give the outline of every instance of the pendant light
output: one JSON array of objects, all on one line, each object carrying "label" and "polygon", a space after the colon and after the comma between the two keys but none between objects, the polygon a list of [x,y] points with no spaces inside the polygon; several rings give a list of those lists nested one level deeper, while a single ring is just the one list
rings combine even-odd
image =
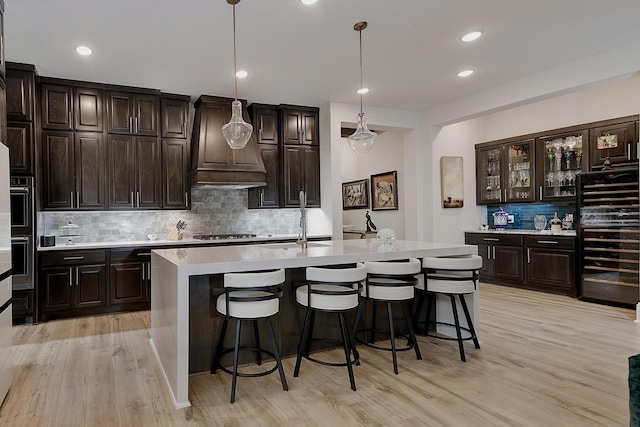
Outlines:
[{"label": "pendant light", "polygon": [[244,121],[242,111],[242,105],[237,96],[237,76],[236,33],[236,18],[235,7],[241,0],[227,0],[227,2],[233,6],[233,42],[234,64],[235,99],[232,104],[232,116],[229,122],[222,127],[222,133],[228,145],[233,149],[241,149],[245,147],[252,133],[253,129],[252,125]]},{"label": "pendant light", "polygon": [[347,138],[351,149],[358,154],[365,154],[369,152],[373,146],[377,137],[376,133],[371,131],[367,128],[366,117],[363,111],[362,102],[363,89],[362,74],[363,65],[362,56],[362,31],[367,28],[367,22],[362,21],[355,24],[354,26],[354,30],[359,32],[360,58],[360,90],[357,92],[360,93],[360,113],[358,114],[357,127],[356,131]]}]

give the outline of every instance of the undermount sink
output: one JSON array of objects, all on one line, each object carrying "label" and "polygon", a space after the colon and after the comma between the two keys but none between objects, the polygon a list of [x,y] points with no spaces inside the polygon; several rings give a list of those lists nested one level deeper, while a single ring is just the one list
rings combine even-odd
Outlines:
[{"label": "undermount sink", "polygon": [[[266,249],[281,250],[303,249],[299,243],[291,242],[293,243],[273,244],[269,244],[262,245],[260,246]],[[308,248],[319,247],[326,247],[328,243],[320,242],[308,242]]]}]

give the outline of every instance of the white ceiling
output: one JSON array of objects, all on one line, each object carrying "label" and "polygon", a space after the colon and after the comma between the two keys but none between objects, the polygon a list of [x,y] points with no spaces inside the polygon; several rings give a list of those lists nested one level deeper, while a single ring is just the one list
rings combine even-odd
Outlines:
[{"label": "white ceiling", "polygon": [[[330,101],[358,104],[357,90],[359,83],[358,34],[352,27],[357,21],[366,20],[370,25],[363,33],[364,55],[364,84],[372,89],[364,98],[364,104],[372,106],[421,111],[524,76],[640,41],[640,0],[321,0],[309,7],[296,0],[242,0],[237,6],[238,66],[251,72],[248,78],[239,81],[239,96],[251,102],[296,104],[321,106]],[[7,60],[35,64],[40,75],[152,88],[179,94],[233,96],[232,7],[224,0],[5,0],[5,43]],[[474,43],[463,43],[458,39],[467,32],[480,29],[485,35]],[[72,48],[85,43],[94,49],[92,57],[79,57]],[[455,74],[468,67],[477,70],[470,78],[460,79]]]}]

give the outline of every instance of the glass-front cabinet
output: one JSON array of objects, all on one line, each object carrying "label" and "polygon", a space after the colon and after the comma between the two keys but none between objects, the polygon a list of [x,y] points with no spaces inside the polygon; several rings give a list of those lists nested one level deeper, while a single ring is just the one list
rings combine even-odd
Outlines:
[{"label": "glass-front cabinet", "polygon": [[538,138],[538,158],[542,165],[538,164],[538,179],[539,191],[538,200],[543,201],[575,199],[576,193],[577,173],[582,171],[584,165],[587,161],[583,155],[588,152],[588,130],[545,136]]},{"label": "glass-front cabinet", "polygon": [[477,204],[487,204],[525,202],[535,201],[534,182],[535,175],[534,162],[534,139],[527,139],[514,142],[476,149],[477,171]]}]

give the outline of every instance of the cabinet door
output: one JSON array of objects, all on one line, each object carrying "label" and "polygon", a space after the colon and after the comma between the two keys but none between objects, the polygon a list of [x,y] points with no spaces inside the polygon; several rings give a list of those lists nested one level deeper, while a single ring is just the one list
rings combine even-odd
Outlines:
[{"label": "cabinet door", "polygon": [[108,133],[125,134],[129,134],[133,132],[133,125],[132,121],[133,115],[133,104],[132,95],[128,93],[118,92],[107,92],[107,129]]},{"label": "cabinet door", "polygon": [[481,278],[492,278],[494,275],[493,247],[489,245],[478,244],[478,255],[482,257],[483,261],[482,267],[479,271]]},{"label": "cabinet door", "polygon": [[552,287],[558,290],[566,291],[572,287],[575,282],[575,252],[554,250],[538,248],[527,248],[527,284],[538,284],[544,286]]},{"label": "cabinet door", "polygon": [[587,169],[587,159],[583,156],[588,153],[588,146],[589,134],[588,130],[577,130],[579,131],[558,133],[543,136],[538,138],[537,166],[538,174],[538,200],[547,202],[558,201],[574,201],[576,194],[577,173]]},{"label": "cabinet door", "polygon": [[279,161],[279,150],[277,145],[261,144],[257,147],[259,147],[266,171],[266,186],[254,189],[259,192],[259,207],[270,208],[275,208],[279,207],[279,169],[278,165]]},{"label": "cabinet door", "polygon": [[278,118],[276,109],[270,109],[260,108],[253,111],[254,130],[257,132],[257,142],[260,144],[278,144]]},{"label": "cabinet door", "polygon": [[499,246],[495,246],[494,259],[494,274],[496,278],[521,281],[524,279],[523,256],[524,254],[523,247]]},{"label": "cabinet door", "polygon": [[75,271],[74,304],[76,308],[87,308],[104,306],[106,301],[105,297],[106,283],[106,267],[102,265],[75,266]]},{"label": "cabinet door", "polygon": [[302,144],[302,116],[299,111],[287,110],[281,110],[281,120],[282,144]]},{"label": "cabinet door", "polygon": [[167,98],[162,98],[161,101],[162,127],[162,138],[177,138],[181,139],[187,137],[187,126],[189,107],[189,102],[186,100],[182,100]]},{"label": "cabinet door", "polygon": [[42,128],[56,130],[73,130],[72,118],[73,102],[73,89],[68,86],[42,84]]},{"label": "cabinet door", "polygon": [[187,141],[183,139],[162,139],[162,166],[163,198],[163,207],[169,209],[184,209],[188,208],[188,162],[189,155]]},{"label": "cabinet door", "polygon": [[295,207],[299,206],[299,192],[303,189],[304,157],[304,152],[300,146],[288,146],[286,144],[283,148],[283,173],[282,194],[284,207]]},{"label": "cabinet door", "polygon": [[476,204],[481,205],[501,203],[504,199],[503,198],[502,175],[503,171],[503,151],[502,146],[493,146],[495,147],[480,148],[476,149],[476,186],[477,190],[476,199]]},{"label": "cabinet door", "polygon": [[130,208],[134,208],[135,198],[135,185],[134,166],[135,156],[133,144],[133,137],[126,135],[109,135],[108,140],[109,195],[109,208],[116,208],[121,209]]},{"label": "cabinet door", "polygon": [[53,268],[43,268],[40,273],[38,285],[40,298],[40,307],[42,312],[59,311],[71,309],[73,304],[73,284],[72,269],[68,267],[55,267]]},{"label": "cabinet door", "polygon": [[46,131],[42,133],[42,158],[43,206],[44,209],[69,209],[73,207],[74,195],[73,150],[73,132],[64,132]]},{"label": "cabinet door", "polygon": [[147,288],[146,284],[148,271],[147,263],[143,262],[137,262],[133,263],[121,263],[111,264],[110,271],[110,286],[109,305],[116,305],[138,303],[143,303],[148,301]]},{"label": "cabinet door", "polygon": [[133,97],[134,125],[134,130],[136,135],[143,135],[158,136],[159,132],[159,97],[152,95],[136,95]]},{"label": "cabinet door", "polygon": [[303,187],[306,193],[307,199],[307,207],[320,207],[320,173],[319,150],[319,146],[312,146],[310,147],[304,147],[304,185]]},{"label": "cabinet door", "polygon": [[136,154],[135,155],[136,197],[135,206],[139,208],[161,208],[161,179],[160,144],[158,138],[154,137],[135,137],[134,140]]},{"label": "cabinet door", "polygon": [[318,120],[319,114],[316,112],[301,111],[301,115],[303,135],[302,138],[303,144],[314,145],[319,145],[319,135]]},{"label": "cabinet door", "polygon": [[536,200],[535,187],[534,139],[527,139],[506,145],[505,144],[506,164],[504,180],[506,191],[506,202],[510,203],[517,202],[532,202]]},{"label": "cabinet door", "polygon": [[26,70],[9,69],[7,72],[6,89],[7,105],[7,120],[33,121],[33,100],[35,85],[34,73]]},{"label": "cabinet door", "polygon": [[32,122],[15,122],[11,121],[7,123],[7,135],[6,144],[9,148],[11,171],[12,174],[34,174],[33,146],[34,144],[32,126]]},{"label": "cabinet door", "polygon": [[103,132],[103,98],[102,91],[88,88],[75,88],[75,129],[81,131],[90,131]]},{"label": "cabinet door", "polygon": [[606,157],[611,160],[612,165],[629,165],[637,162],[636,143],[638,142],[636,121],[630,121],[628,122],[608,125],[595,128],[591,130],[590,151],[590,162],[591,170],[600,170]]},{"label": "cabinet door", "polygon": [[75,133],[75,153],[74,157],[75,165],[75,182],[76,200],[75,207],[79,209],[96,210],[106,208],[106,173],[105,162],[106,158],[105,151],[105,147],[102,134],[96,133]]}]

